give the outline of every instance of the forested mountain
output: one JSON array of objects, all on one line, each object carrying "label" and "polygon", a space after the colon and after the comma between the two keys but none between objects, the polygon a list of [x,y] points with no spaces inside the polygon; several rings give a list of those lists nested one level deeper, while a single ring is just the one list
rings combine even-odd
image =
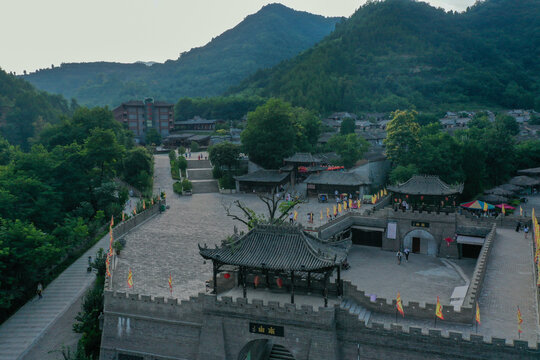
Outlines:
[{"label": "forested mountain", "polygon": [[24,77],[36,86],[50,92],[63,94],[67,98],[75,98],[81,103],[87,105],[116,105],[127,99],[151,96],[166,101],[175,102],[181,97],[211,96],[218,95],[259,69],[272,66],[310,47],[332,31],[339,18],[328,18],[294,10],[278,4],[272,4],[264,7],[258,12],[245,18],[240,24],[217,37],[203,47],[193,49],[184,53],[176,60],[170,60],[162,64],[154,64],[149,67],[142,63],[126,64],[101,62],[95,63],[63,64],[59,67],[38,71]]},{"label": "forested mountain", "polygon": [[416,108],[422,110],[442,110],[470,107],[540,108],[540,15],[540,0],[487,0],[476,4],[463,13],[447,12],[424,3],[407,0],[369,1],[347,20],[336,25],[336,30],[311,49],[271,69],[261,70],[228,92],[281,97],[297,105],[325,112],[334,110],[363,111],[369,110],[392,111],[398,108]]},{"label": "forested mountain", "polygon": [[70,111],[70,107],[64,98],[59,95],[52,95],[45,92],[36,90],[31,84],[13,75],[7,73],[0,69],[0,134],[8,140],[12,145],[20,145],[26,149],[28,138],[33,136],[47,124],[56,123],[63,114],[67,115]]}]

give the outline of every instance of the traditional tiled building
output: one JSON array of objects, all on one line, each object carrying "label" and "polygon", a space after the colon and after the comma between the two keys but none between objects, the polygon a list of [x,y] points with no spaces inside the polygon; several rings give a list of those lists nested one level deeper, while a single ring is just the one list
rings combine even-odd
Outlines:
[{"label": "traditional tiled building", "polygon": [[157,101],[151,98],[147,98],[143,101],[130,101],[122,104],[113,110],[114,118],[127,126],[133,132],[137,142],[145,143],[146,134],[149,129],[155,128],[162,137],[168,136],[174,127],[174,104]]}]

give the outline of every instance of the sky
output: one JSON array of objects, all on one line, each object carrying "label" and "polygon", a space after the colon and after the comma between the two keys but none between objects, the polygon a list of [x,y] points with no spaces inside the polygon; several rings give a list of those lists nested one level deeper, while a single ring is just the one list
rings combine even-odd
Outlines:
[{"label": "sky", "polygon": [[[278,2],[291,8],[325,16],[351,16],[366,0],[276,0],[272,1],[258,0],[1,0],[0,9],[2,16],[0,23],[0,68],[22,74],[24,70],[30,72],[66,62],[112,61],[119,62],[151,61],[162,62],[168,59],[177,59],[180,53],[203,45],[240,22],[248,15],[256,12],[266,4]],[[431,5],[449,10],[463,11],[476,0],[428,0]]]}]

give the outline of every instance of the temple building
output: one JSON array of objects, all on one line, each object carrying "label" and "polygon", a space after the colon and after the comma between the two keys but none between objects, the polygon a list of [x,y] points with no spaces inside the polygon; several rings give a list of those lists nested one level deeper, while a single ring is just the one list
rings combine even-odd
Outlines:
[{"label": "temple building", "polygon": [[290,173],[276,170],[270,170],[260,169],[244,175],[234,177],[236,184],[236,190],[239,192],[244,192],[249,193],[253,192],[262,193],[267,193],[278,192],[280,187],[284,187],[290,182]]},{"label": "temple building", "polygon": [[[230,276],[233,272],[236,285],[242,287],[242,294],[246,299],[248,284],[255,288],[261,288],[276,291],[289,291],[291,298],[291,303],[295,304],[294,297],[296,292],[310,293],[319,290],[324,298],[324,305],[328,306],[328,295],[330,290],[333,295],[341,296],[340,281],[340,268],[347,256],[347,251],[351,244],[349,239],[336,242],[328,242],[324,243],[295,226],[273,225],[258,225],[243,236],[238,236],[222,243],[222,246],[214,249],[199,246],[201,256],[213,262],[213,294],[219,294],[222,289],[218,289],[217,276],[220,272],[224,272]],[[329,287],[329,280],[335,270],[337,274],[337,280],[333,287]]]},{"label": "temple building", "polygon": [[137,142],[145,143],[147,130],[155,128],[162,137],[167,137],[173,129],[174,109],[174,104],[164,102],[156,101],[152,98],[147,98],[143,101],[130,101],[122,104],[113,110],[113,115],[116,120],[127,126],[130,131],[132,131]]},{"label": "temple building", "polygon": [[353,198],[359,198],[364,195],[370,193],[370,180],[359,174],[351,172],[335,171],[324,171],[317,174],[310,175],[306,180],[308,195],[316,196],[323,193],[332,197],[337,190],[339,194],[345,193],[353,195]]},{"label": "temple building", "polygon": [[[415,175],[404,183],[392,186],[388,186],[388,190],[392,193],[394,207],[397,208],[425,211],[435,211],[454,212],[458,196],[463,192],[463,184],[453,185],[449,185],[444,182],[437,176],[421,175]],[[407,206],[401,206],[404,201]]]}]

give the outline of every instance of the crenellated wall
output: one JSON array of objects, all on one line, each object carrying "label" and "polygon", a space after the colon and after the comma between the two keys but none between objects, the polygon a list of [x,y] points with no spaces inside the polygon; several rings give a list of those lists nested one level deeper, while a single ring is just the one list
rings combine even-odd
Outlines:
[{"label": "crenellated wall", "polygon": [[[450,359],[456,358],[471,359],[537,359],[540,355],[539,347],[529,348],[526,341],[515,341],[508,345],[504,339],[485,340],[482,336],[472,335],[467,337],[457,331],[442,335],[441,330],[410,328],[407,332],[400,325],[373,323],[367,326],[354,315],[336,305],[332,308],[317,308],[272,302],[265,304],[260,300],[233,299],[228,296],[218,300],[214,295],[200,294],[187,300],[167,299],[134,294],[105,291],[104,327],[100,360],[115,359],[119,353],[141,356],[144,360],[159,359],[236,360],[243,347],[252,340],[266,339],[286,347],[297,360],[312,360],[355,359],[359,351],[362,358]],[[284,337],[250,332],[250,322],[283,327]],[[405,306],[405,312],[412,311],[411,304]],[[446,316],[451,314],[444,309]]]}]

